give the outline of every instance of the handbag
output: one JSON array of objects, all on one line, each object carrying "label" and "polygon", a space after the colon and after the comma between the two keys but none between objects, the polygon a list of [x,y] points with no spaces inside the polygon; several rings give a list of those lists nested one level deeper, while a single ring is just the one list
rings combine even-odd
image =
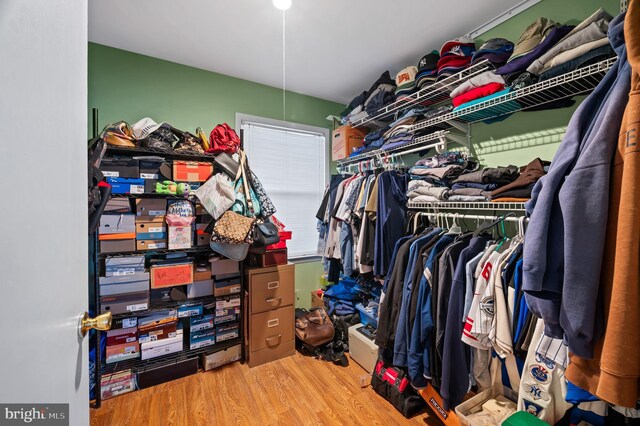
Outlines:
[{"label": "handbag", "polygon": [[215,157],[214,162],[214,170],[218,170],[224,173],[232,179],[234,179],[237,177],[240,165],[237,161],[234,160],[232,156],[224,152],[222,152]]},{"label": "handbag", "polygon": [[224,152],[231,155],[238,151],[240,144],[239,138],[236,132],[226,123],[217,125],[211,132],[209,137],[210,147],[207,151],[216,154],[222,152]]},{"label": "handbag", "polygon": [[279,230],[276,225],[269,221],[267,221],[262,223],[258,223],[255,228],[253,246],[256,248],[265,248],[270,245],[278,243],[280,241]]},{"label": "handbag", "polygon": [[212,232],[211,241],[218,243],[226,243],[237,244],[250,243],[250,234],[256,218],[250,218],[243,216],[231,211],[226,211],[215,224]]},{"label": "handbag", "polygon": [[326,312],[323,308],[319,308],[305,313],[300,316],[296,315],[295,328],[296,337],[304,344],[316,348],[333,340],[335,332],[334,326]]},{"label": "handbag", "polygon": [[256,195],[249,185],[246,177],[245,168],[246,157],[243,151],[240,149],[240,163],[235,185],[236,201],[232,207],[232,211],[248,217],[255,217],[260,216],[260,205]]},{"label": "handbag", "polygon": [[174,148],[175,152],[184,152],[200,154],[204,153],[204,150],[201,145],[199,138],[192,134],[188,132],[184,132],[174,129],[174,133],[178,133],[180,137],[180,140]]},{"label": "handbag", "polygon": [[268,218],[277,212],[277,211],[272,201],[264,189],[261,183],[257,177],[251,170],[249,166],[248,159],[245,158],[246,163],[246,167],[248,171],[249,182],[251,187],[254,191],[257,197],[258,203],[260,207],[260,216],[265,219]]},{"label": "handbag", "polygon": [[209,178],[206,182],[193,192],[207,212],[216,220],[222,216],[234,203],[236,199],[236,195],[231,180],[225,174],[219,173]]}]

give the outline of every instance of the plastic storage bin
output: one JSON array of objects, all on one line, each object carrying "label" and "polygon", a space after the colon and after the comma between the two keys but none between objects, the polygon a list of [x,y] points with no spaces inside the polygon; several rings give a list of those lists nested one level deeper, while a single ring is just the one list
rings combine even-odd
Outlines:
[{"label": "plastic storage bin", "polygon": [[[492,386],[492,387],[483,391],[466,401],[458,405],[455,409],[457,415],[461,426],[476,426],[475,423],[469,420],[468,416],[475,413],[482,411],[482,405],[489,400],[498,396],[502,395],[517,404],[517,393],[499,383]],[[513,413],[509,413],[500,419],[499,423]]]},{"label": "plastic storage bin", "polygon": [[377,329],[377,325],[378,311],[379,306],[378,303],[370,302],[369,307],[365,308],[361,303],[356,304],[356,308],[360,313],[360,317],[362,325],[370,325]]}]

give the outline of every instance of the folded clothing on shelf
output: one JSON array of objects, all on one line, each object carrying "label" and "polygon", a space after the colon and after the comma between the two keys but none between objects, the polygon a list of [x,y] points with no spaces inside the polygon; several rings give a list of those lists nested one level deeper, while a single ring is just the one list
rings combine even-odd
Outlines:
[{"label": "folded clothing on shelf", "polygon": [[455,98],[475,88],[481,87],[491,83],[498,83],[506,86],[506,82],[503,76],[496,74],[494,70],[489,70],[475,76],[464,82],[457,87],[451,92],[450,97]]},{"label": "folded clothing on shelf", "polygon": [[484,60],[488,61],[493,68],[497,68],[507,63],[508,60],[512,54],[514,49],[514,43],[503,38],[493,38],[482,44],[472,57],[471,64],[472,66]]},{"label": "folded clothing on shelf", "polygon": [[549,31],[548,35],[538,44],[531,50],[527,53],[519,57],[515,58],[512,56],[511,60],[505,65],[497,69],[496,73],[500,75],[505,75],[525,71],[532,63],[555,45],[560,40],[574,28],[571,26],[553,26]]},{"label": "folded clothing on shelf", "polygon": [[546,68],[546,64],[554,59],[558,55],[564,52],[597,40],[599,40],[607,37],[608,29],[612,16],[602,9],[598,10],[564,36],[563,38],[556,43],[542,55],[536,59],[527,67],[527,71],[536,74],[538,74]]},{"label": "folded clothing on shelf", "polygon": [[493,94],[501,91],[505,88],[504,84],[493,82],[480,87],[476,87],[471,89],[466,92],[459,95],[453,98],[452,102],[455,107],[462,105],[475,100],[480,99]]}]

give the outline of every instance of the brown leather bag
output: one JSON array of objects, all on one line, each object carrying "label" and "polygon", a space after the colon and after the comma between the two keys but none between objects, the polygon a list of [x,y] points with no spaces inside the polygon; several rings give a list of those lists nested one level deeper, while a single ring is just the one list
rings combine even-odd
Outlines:
[{"label": "brown leather bag", "polygon": [[295,327],[296,337],[306,344],[315,347],[320,346],[333,340],[335,332],[334,326],[326,312],[323,308],[319,308],[296,317],[296,322]]}]

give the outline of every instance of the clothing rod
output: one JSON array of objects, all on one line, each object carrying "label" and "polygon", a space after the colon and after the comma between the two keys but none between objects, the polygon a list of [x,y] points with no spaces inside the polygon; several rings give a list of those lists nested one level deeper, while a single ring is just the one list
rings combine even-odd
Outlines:
[{"label": "clothing rod", "polygon": [[[445,213],[418,212],[417,215],[423,216],[447,218],[452,218],[482,220],[496,220],[502,217],[502,216],[471,215],[469,214]],[[510,216],[503,219],[504,221],[515,222],[519,222],[521,219],[521,217],[516,217]],[[525,221],[528,221],[528,218],[525,218]]]}]

